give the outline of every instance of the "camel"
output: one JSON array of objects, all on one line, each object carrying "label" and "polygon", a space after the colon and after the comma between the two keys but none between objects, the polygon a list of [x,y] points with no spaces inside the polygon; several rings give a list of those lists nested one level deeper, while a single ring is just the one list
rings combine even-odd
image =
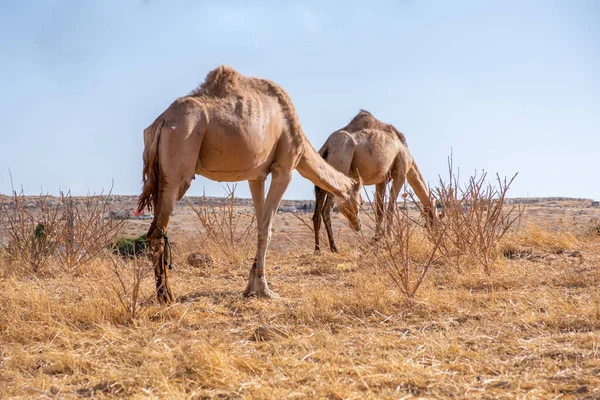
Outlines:
[{"label": "camel", "polygon": [[[360,230],[361,182],[351,179],[325,162],[308,140],[304,133],[289,95],[278,85],[268,80],[244,76],[229,66],[222,65],[208,73],[203,83],[188,95],[177,99],[144,131],[143,174],[143,187],[135,214],[141,214],[145,208],[154,209],[154,217],[147,234],[154,268],[158,301],[162,303],[173,302],[174,298],[170,288],[167,264],[170,247],[167,234],[167,227],[176,202],[184,196],[196,174],[221,182],[248,181],[257,219],[257,247],[256,254],[243,295],[270,298],[279,297],[268,286],[265,274],[267,248],[270,242],[274,215],[295,169],[305,178],[332,194],[340,211],[348,220],[353,229]],[[272,180],[265,200],[265,180],[270,173]]]},{"label": "camel", "polygon": [[[392,181],[386,215],[387,229],[391,229],[390,220],[396,206],[396,201],[402,187],[407,179],[424,208],[429,226],[436,220],[435,208],[427,186],[413,158],[408,149],[404,135],[392,125],[381,122],[368,111],[362,110],[345,127],[331,134],[318,153],[337,170],[354,179],[361,178],[364,185],[376,185],[375,203],[376,223],[375,242],[383,236],[382,223],[384,216],[384,199],[387,184]],[[325,188],[315,185],[316,204],[313,219],[315,238],[315,251],[320,251],[319,234],[322,218],[326,228],[331,252],[337,252],[331,226],[331,210],[334,202]]]}]

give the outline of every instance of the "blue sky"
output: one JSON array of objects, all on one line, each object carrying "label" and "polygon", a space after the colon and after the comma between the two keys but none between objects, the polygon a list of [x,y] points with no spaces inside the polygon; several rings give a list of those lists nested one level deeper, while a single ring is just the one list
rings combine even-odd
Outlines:
[{"label": "blue sky", "polygon": [[[142,130],[177,97],[188,93],[218,64],[229,64],[243,73],[275,80],[289,92],[309,140],[318,149],[330,133],[342,127],[363,107],[405,133],[410,149],[426,179],[433,185],[444,174],[451,149],[463,176],[477,169],[508,176],[520,172],[509,196],[568,196],[600,199],[598,163],[600,141],[600,4],[596,1],[416,1],[406,0],[363,2],[343,1],[266,2],[224,1],[28,1],[0,2],[0,155],[0,193],[10,193],[9,167],[16,185],[29,194],[70,189],[77,195],[109,188],[113,178],[115,194],[139,194],[141,186]],[[194,181],[188,195],[223,195],[222,184],[201,178]],[[284,198],[311,198],[313,185],[296,174]],[[238,196],[250,196],[246,182],[238,185]]]}]

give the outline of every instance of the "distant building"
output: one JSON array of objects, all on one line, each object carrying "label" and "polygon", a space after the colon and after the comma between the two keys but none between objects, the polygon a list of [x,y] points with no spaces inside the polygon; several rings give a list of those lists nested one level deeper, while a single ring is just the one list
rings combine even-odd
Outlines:
[{"label": "distant building", "polygon": [[121,210],[117,211],[110,211],[109,216],[110,218],[115,219],[121,219],[119,220],[127,219],[131,218],[132,214],[132,212],[128,210]]},{"label": "distant building", "polygon": [[282,206],[277,209],[278,213],[293,213],[297,212],[297,208],[294,206]]},{"label": "distant building", "polygon": [[315,208],[315,203],[313,202],[310,202],[306,203],[302,203],[296,204],[296,207],[297,211],[305,212],[313,212]]},{"label": "distant building", "polygon": [[600,207],[600,201],[592,201],[591,206],[594,207]]},{"label": "distant building", "polygon": [[129,217],[132,219],[143,220],[148,220],[153,219],[153,215],[149,214],[143,214],[145,215],[137,216],[133,216]]}]

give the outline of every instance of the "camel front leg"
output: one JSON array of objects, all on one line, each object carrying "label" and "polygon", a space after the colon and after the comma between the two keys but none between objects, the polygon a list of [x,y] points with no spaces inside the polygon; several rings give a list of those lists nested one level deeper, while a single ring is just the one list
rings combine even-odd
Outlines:
[{"label": "camel front leg", "polygon": [[415,164],[409,171],[407,175],[408,181],[420,201],[426,216],[427,225],[430,227],[434,226],[437,220],[437,216],[435,206],[433,202],[428,188],[421,174]]},{"label": "camel front leg", "polygon": [[258,225],[258,241],[256,257],[256,263],[252,266],[249,278],[248,286],[244,292],[244,296],[254,295],[261,298],[275,298],[279,297],[277,294],[269,289],[265,275],[266,254],[268,246],[271,240],[271,233],[273,220],[280,202],[286,189],[291,181],[292,175],[292,171],[282,171],[277,167],[273,167],[272,180]]},{"label": "camel front leg", "polygon": [[389,200],[386,218],[386,231],[388,236],[390,237],[393,223],[394,213],[397,207],[397,199],[404,184],[406,180],[405,174],[399,173],[392,179],[392,184],[390,190]]},{"label": "camel front leg", "polygon": [[382,223],[384,216],[384,206],[385,194],[387,183],[388,182],[384,181],[376,184],[375,198],[375,212],[376,224],[375,235],[372,241],[376,242],[380,240],[382,235]]},{"label": "camel front leg", "polygon": [[[254,206],[255,210],[255,218],[257,224],[259,227],[262,216],[264,205],[265,200],[264,187],[264,180],[258,180],[256,181],[249,181],[249,185]],[[258,248],[254,259],[253,264],[250,270],[249,275],[248,283],[246,288],[243,293],[244,297],[248,297],[253,289],[253,286],[255,278],[255,272],[257,264],[258,252]]]}]

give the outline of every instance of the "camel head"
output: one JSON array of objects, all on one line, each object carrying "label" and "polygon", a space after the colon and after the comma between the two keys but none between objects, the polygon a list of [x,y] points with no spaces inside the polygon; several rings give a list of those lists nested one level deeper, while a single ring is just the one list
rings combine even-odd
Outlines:
[{"label": "camel head", "polygon": [[361,222],[359,213],[363,202],[361,194],[362,183],[362,179],[359,178],[359,181],[354,183],[349,193],[336,198],[336,203],[341,214],[345,216],[348,220],[350,227],[356,231],[360,231],[361,227]]}]

